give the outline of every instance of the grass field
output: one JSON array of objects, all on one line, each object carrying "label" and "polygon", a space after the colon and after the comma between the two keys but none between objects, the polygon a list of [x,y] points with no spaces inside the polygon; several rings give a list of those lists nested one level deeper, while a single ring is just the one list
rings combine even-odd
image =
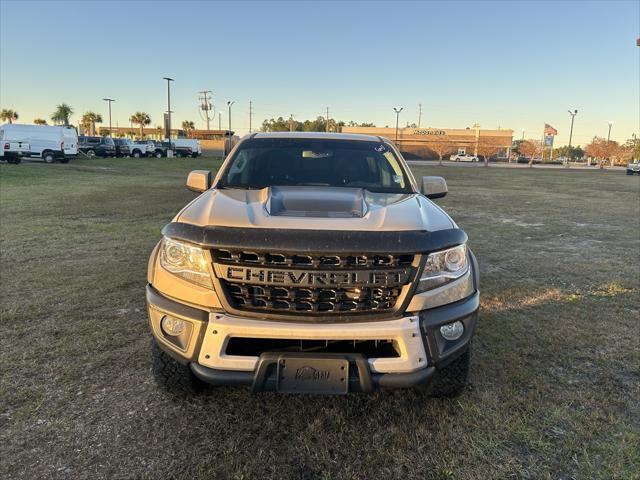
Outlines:
[{"label": "grass field", "polygon": [[463,396],[452,400],[426,398],[410,390],[341,397],[305,397],[249,394],[246,390],[215,388],[202,397],[177,400],[156,387],[151,376],[144,296],[146,261],[163,225],[194,195],[182,187],[189,169],[217,168],[219,161],[204,159],[134,159],[78,160],[68,165],[0,164],[1,261],[0,410],[0,478],[94,479],[98,478],[297,479],[640,479],[640,356],[639,352],[640,284],[640,179],[617,172],[522,170],[412,166],[416,174],[445,175],[451,194],[439,202],[467,232],[481,267],[482,306],[474,347],[471,386]]}]

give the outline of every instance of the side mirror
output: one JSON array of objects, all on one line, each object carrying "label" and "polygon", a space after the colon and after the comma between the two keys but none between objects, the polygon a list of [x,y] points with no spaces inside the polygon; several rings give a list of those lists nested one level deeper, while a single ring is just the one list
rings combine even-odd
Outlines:
[{"label": "side mirror", "polygon": [[206,191],[211,187],[212,179],[212,174],[210,171],[202,170],[194,170],[189,173],[188,176],[186,185],[189,190],[200,193]]},{"label": "side mirror", "polygon": [[443,177],[435,176],[422,176],[422,187],[421,191],[427,198],[432,199],[440,198],[445,197],[448,191],[447,185],[445,180]]}]

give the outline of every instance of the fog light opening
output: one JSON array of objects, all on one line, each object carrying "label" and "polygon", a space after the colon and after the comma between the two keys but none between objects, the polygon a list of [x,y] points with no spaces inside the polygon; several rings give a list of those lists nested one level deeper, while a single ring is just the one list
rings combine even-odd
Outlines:
[{"label": "fog light opening", "polygon": [[460,338],[464,332],[464,327],[463,322],[457,321],[440,327],[440,332],[443,338],[451,341],[456,340]]},{"label": "fog light opening", "polygon": [[186,324],[183,320],[167,315],[162,318],[161,323],[162,332],[170,336],[178,336],[182,334],[186,328]]}]

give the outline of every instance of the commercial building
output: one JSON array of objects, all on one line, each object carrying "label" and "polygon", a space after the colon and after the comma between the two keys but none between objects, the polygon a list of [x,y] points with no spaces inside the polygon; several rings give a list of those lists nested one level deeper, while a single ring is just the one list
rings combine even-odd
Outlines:
[{"label": "commercial building", "polygon": [[502,158],[510,158],[514,130],[506,129],[498,129],[494,130],[480,129],[478,125],[461,129],[437,128],[398,128],[396,140],[396,128],[360,127],[343,127],[341,132],[373,135],[385,137],[395,142],[403,154],[408,158],[438,159],[441,154],[443,158],[456,153],[462,154],[466,153],[483,156]]}]

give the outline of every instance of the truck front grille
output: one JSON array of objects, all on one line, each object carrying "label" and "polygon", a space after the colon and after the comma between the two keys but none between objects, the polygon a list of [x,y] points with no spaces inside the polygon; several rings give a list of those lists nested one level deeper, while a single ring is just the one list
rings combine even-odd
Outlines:
[{"label": "truck front grille", "polygon": [[381,313],[395,309],[404,287],[411,283],[415,275],[414,255],[308,254],[297,254],[276,252],[221,250],[212,250],[215,273],[223,288],[226,299],[236,310],[283,314],[338,315],[364,313]]}]

